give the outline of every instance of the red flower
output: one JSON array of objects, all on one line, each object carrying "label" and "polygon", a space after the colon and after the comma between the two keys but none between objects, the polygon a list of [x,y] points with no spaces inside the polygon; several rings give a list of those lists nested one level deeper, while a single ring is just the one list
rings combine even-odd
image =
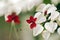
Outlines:
[{"label": "red flower", "polygon": [[30,19],[26,20],[27,22],[27,23],[31,24],[30,27],[32,30],[35,26],[36,28],[36,23],[35,23],[37,19],[38,18],[32,18],[34,17],[30,16]]},{"label": "red flower", "polygon": [[9,23],[13,21],[17,24],[21,23],[20,22],[18,14],[17,16],[15,12],[13,12],[12,15],[8,15],[7,18],[9,19],[5,22],[9,22]]}]

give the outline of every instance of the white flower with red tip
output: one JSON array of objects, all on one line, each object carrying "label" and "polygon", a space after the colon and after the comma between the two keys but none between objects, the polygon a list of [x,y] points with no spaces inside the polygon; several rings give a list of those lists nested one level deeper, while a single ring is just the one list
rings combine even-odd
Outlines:
[{"label": "white flower with red tip", "polygon": [[30,24],[30,28],[33,29],[35,26],[36,28],[36,22],[37,18],[35,18],[32,16],[30,16],[30,19],[26,20],[28,24],[29,23]]},{"label": "white flower with red tip", "polygon": [[[35,24],[37,24],[35,25],[32,30],[33,30],[33,36],[36,36],[40,34],[42,34],[42,36],[44,39],[48,40],[49,37],[50,37],[51,33],[54,33],[58,26],[58,24],[56,22],[53,21],[56,21],[57,17],[59,16],[59,12],[58,11],[56,11],[57,9],[53,4],[51,5],[51,4],[47,4],[47,5],[46,4],[42,4],[41,6],[39,6],[40,9],[35,10],[38,12],[35,14],[34,18],[36,18]],[[44,26],[42,26],[42,23],[44,23]],[[33,22],[32,23],[30,23],[30,25],[33,23],[34,24]],[[51,15],[49,15],[50,13]],[[46,17],[48,17],[48,19]],[[50,20],[50,22],[48,20]],[[49,18],[48,15],[49,15]],[[40,7],[41,7],[41,8]],[[46,15],[47,15],[47,16]],[[50,20],[51,19],[51,20]],[[45,29],[45,30],[44,30]]]},{"label": "white flower with red tip", "polygon": [[20,23],[19,16],[18,16],[20,13],[22,9],[21,8],[19,4],[17,3],[20,1],[17,0],[13,1],[15,0],[11,1],[13,0],[9,0],[7,4],[6,11],[4,17],[5,15],[5,20],[6,22],[10,22],[11,24],[12,21],[17,24],[19,24]]},{"label": "white flower with red tip", "polygon": [[[48,39],[50,36],[51,33],[54,33],[58,26],[57,26],[57,23],[53,22],[52,20],[51,22],[47,22],[45,23],[44,27],[40,24],[46,21],[46,17],[45,16],[42,16],[44,14],[39,12],[35,14],[35,16],[34,17],[37,18],[36,24],[38,25],[35,28],[33,28],[33,35],[36,36],[42,33],[42,35],[44,39]],[[44,31],[44,27],[45,27],[46,30],[46,32]],[[46,34],[46,33],[48,33]],[[41,14],[42,14],[42,15]],[[48,35],[47,35],[48,34]]]},{"label": "white flower with red tip", "polygon": [[[27,23],[29,23],[30,24],[30,29],[32,27],[32,30],[33,30],[33,34],[35,36],[39,35],[40,33],[42,33],[42,32],[44,28],[43,28],[43,26],[39,24],[46,21],[46,17],[42,13],[39,12],[38,13],[36,13],[34,17],[36,19],[36,21],[33,20],[31,17],[30,20],[27,20]],[[31,20],[32,20],[32,21]],[[32,24],[33,24],[33,25]],[[31,26],[32,25],[32,26]]]},{"label": "white flower with red tip", "polygon": [[19,16],[15,14],[17,13],[15,12],[13,12],[10,14],[5,15],[5,21],[9,23],[15,22],[13,23],[19,24],[20,23]]}]

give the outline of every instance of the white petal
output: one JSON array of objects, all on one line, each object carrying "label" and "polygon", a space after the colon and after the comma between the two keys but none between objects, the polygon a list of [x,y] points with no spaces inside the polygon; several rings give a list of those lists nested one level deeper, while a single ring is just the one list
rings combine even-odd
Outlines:
[{"label": "white petal", "polygon": [[7,21],[9,19],[6,17],[12,13],[8,13],[4,15],[5,17],[5,21]]},{"label": "white petal", "polygon": [[41,12],[37,12],[36,14],[35,12],[34,18],[39,18],[41,14]]},{"label": "white petal", "polygon": [[33,29],[33,36],[37,36],[38,35],[42,32],[44,28],[39,24],[36,24],[38,25],[34,28]]},{"label": "white petal", "polygon": [[37,19],[36,23],[41,23],[46,21],[46,17],[41,13]]},{"label": "white petal", "polygon": [[25,12],[28,10],[28,9],[26,0],[21,0],[23,1],[19,2],[20,7],[24,13]]},{"label": "white petal", "polygon": [[47,10],[47,14],[57,10],[57,8],[52,4],[50,8]]},{"label": "white petal", "polygon": [[46,18],[43,13],[37,12],[39,13],[36,13],[34,17],[37,18],[36,24],[37,23],[41,23],[46,21]]},{"label": "white petal", "polygon": [[48,11],[49,7],[52,7],[50,6],[52,5],[48,4],[44,7],[43,12],[44,13],[47,9]]},{"label": "white petal", "polygon": [[8,0],[8,2],[14,4],[19,2],[21,0]]},{"label": "white petal", "polygon": [[8,20],[7,16],[12,14],[13,10],[13,7],[9,5],[8,4],[6,11],[5,16],[4,14],[5,18],[5,21]]},{"label": "white petal", "polygon": [[58,28],[57,32],[60,36],[60,28]]},{"label": "white petal", "polygon": [[39,12],[39,11],[42,12],[43,8],[47,5],[45,4],[41,4],[37,7],[36,11]]},{"label": "white petal", "polygon": [[54,11],[52,12],[51,13],[51,17],[50,15],[49,19],[53,20],[57,20],[55,19],[59,16],[59,12],[55,11]]},{"label": "white petal", "polygon": [[49,32],[46,30],[45,29],[42,33],[42,38],[43,36],[44,40],[48,40],[48,39],[50,36],[50,32]]},{"label": "white petal", "polygon": [[6,3],[2,1],[0,1],[0,16],[3,16],[4,15],[6,11],[5,12],[6,8],[5,10],[6,6]]},{"label": "white petal", "polygon": [[42,0],[26,0],[27,2],[28,11],[29,9],[30,11],[33,7],[38,5],[44,1]]},{"label": "white petal", "polygon": [[46,30],[52,33],[54,33],[54,32],[56,29],[58,25],[56,24],[58,23],[52,22],[49,22],[45,23],[45,26]]},{"label": "white petal", "polygon": [[8,4],[6,11],[7,9],[7,13],[17,12],[16,13],[17,16],[21,11],[22,9],[20,5],[19,4],[19,3],[12,5]]},{"label": "white petal", "polygon": [[37,23],[41,23],[46,21],[46,17],[42,15],[41,14],[39,21],[38,19]]},{"label": "white petal", "polygon": [[13,4],[14,10],[17,14],[18,15],[22,10],[21,6],[19,4],[15,4],[14,6]]},{"label": "white petal", "polygon": [[27,5],[27,9],[30,10],[34,7],[34,2],[33,4],[34,0],[26,0]]},{"label": "white petal", "polygon": [[0,8],[3,8],[5,5],[5,3],[0,1]]}]

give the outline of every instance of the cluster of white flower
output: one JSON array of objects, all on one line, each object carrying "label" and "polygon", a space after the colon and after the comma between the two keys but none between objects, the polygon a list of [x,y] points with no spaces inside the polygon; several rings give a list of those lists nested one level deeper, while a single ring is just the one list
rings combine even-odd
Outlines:
[{"label": "cluster of white flower", "polygon": [[[58,9],[53,4],[48,4],[46,5],[46,4],[41,4],[37,7],[36,11],[38,12],[35,14],[34,18],[37,18],[37,20],[36,20],[36,27],[35,28],[33,28],[33,34],[35,36],[39,35],[39,34],[42,34],[42,36],[44,39],[48,39],[50,37],[51,33],[54,33],[56,29],[58,34],[60,34],[60,27],[58,28],[58,26],[60,26],[60,13],[58,11],[56,11]],[[44,24],[43,23],[44,23]],[[42,24],[43,24],[43,25]],[[57,28],[58,28],[58,29]]]}]

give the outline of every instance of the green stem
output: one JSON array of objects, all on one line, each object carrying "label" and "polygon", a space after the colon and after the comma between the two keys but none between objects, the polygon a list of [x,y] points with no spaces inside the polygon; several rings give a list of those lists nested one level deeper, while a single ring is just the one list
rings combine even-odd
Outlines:
[{"label": "green stem", "polygon": [[11,27],[9,36],[9,40],[11,39],[11,34],[13,29],[14,30],[17,40],[18,40],[18,37],[17,30],[16,30],[14,22],[12,20]]},{"label": "green stem", "polygon": [[12,24],[11,26],[9,36],[9,40],[11,39],[11,35],[12,29]]},{"label": "green stem", "polygon": [[18,40],[19,39],[16,28],[15,29],[15,24],[14,27],[14,31],[16,35],[17,39]]}]

